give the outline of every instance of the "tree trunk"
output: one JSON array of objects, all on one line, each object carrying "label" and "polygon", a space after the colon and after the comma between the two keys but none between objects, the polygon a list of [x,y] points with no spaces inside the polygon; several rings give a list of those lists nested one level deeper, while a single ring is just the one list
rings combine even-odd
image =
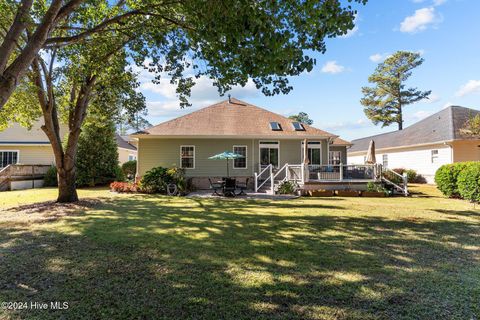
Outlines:
[{"label": "tree trunk", "polygon": [[58,175],[58,195],[57,202],[62,203],[69,203],[78,201],[78,197],[75,180],[76,180],[76,171],[75,166],[69,170],[64,169],[66,168],[61,168],[57,165]]}]

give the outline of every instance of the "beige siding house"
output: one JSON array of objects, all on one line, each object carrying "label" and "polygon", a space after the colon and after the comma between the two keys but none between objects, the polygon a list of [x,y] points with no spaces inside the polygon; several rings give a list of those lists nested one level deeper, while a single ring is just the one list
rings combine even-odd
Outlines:
[{"label": "beige siding house", "polygon": [[131,141],[129,136],[124,136],[126,137],[121,136],[118,134],[116,134],[116,142],[118,147],[119,163],[120,165],[128,161],[137,160],[137,149]]},{"label": "beige siding house", "polygon": [[480,139],[465,133],[464,128],[468,119],[480,113],[478,110],[456,106],[451,106],[416,123],[402,130],[355,140],[351,141],[353,145],[348,151],[348,163],[353,164],[364,163],[370,140],[375,141],[377,162],[382,163],[384,167],[392,169],[397,168],[413,169],[426,178],[427,182],[433,183],[436,170],[442,165],[457,162],[480,160]]},{"label": "beige siding house", "polygon": [[23,164],[50,165],[54,163],[54,158],[53,151],[47,137],[41,128],[41,122],[39,121],[33,125],[31,131],[15,123],[10,127],[0,132],[0,169],[10,164]]},{"label": "beige siding house", "polygon": [[141,177],[149,170],[158,166],[169,167],[176,166],[184,168],[187,176],[193,178],[193,183],[202,188],[208,187],[208,178],[226,176],[226,161],[207,159],[216,154],[229,151],[244,155],[245,158],[229,161],[230,176],[242,178],[251,178],[264,168],[271,164],[275,170],[280,168],[285,164],[299,164],[303,162],[304,142],[307,138],[309,162],[311,166],[346,163],[346,148],[351,144],[341,139],[336,135],[310,126],[297,123],[285,117],[242,101],[232,98],[172,120],[165,122],[130,136],[137,140],[138,161],[137,166],[137,176]]}]

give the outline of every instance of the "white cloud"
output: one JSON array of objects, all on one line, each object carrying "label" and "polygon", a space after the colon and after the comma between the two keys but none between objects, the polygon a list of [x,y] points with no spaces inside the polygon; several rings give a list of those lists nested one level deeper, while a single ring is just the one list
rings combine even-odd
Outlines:
[{"label": "white cloud", "polygon": [[321,70],[321,71],[325,73],[336,74],[345,71],[345,67],[341,65],[337,64],[337,62],[333,60],[334,61],[327,61],[323,66]]},{"label": "white cloud", "polygon": [[382,53],[377,53],[372,55],[368,58],[373,62],[378,63],[383,61],[391,55],[387,53],[380,54]]},{"label": "white cloud", "polygon": [[434,6],[439,6],[447,2],[447,0],[434,0],[433,3]]},{"label": "white cloud", "polygon": [[[150,116],[157,117],[170,117],[179,116],[210,105],[221,100],[227,99],[226,96],[222,97],[219,94],[217,89],[213,84],[212,80],[202,75],[199,79],[195,79],[196,84],[192,89],[189,101],[192,105],[192,107],[181,109],[179,100],[176,93],[176,85],[170,83],[168,78],[162,78],[159,84],[155,84],[151,82],[145,82],[141,84],[140,89],[158,94],[158,100],[146,102]],[[249,80],[244,87],[238,86],[233,87],[228,93],[234,98],[243,99],[249,98],[257,96],[259,92],[252,80]]]},{"label": "white cloud", "polygon": [[430,25],[434,25],[441,22],[441,18],[435,11],[435,7],[427,7],[429,8],[424,8],[416,10],[414,14],[405,18],[400,25],[400,31],[408,33],[414,33],[425,30]]},{"label": "white cloud", "polygon": [[471,80],[467,82],[467,83],[460,87],[456,94],[457,97],[462,97],[469,94],[475,93],[479,93],[480,91],[480,80]]},{"label": "white cloud", "polygon": [[319,127],[328,131],[335,132],[343,130],[356,130],[364,128],[369,127],[372,125],[370,121],[366,119],[359,119],[355,121],[340,122],[338,123],[323,124]]},{"label": "white cloud", "polygon": [[406,116],[407,120],[411,120],[415,122],[423,119],[433,114],[434,113],[430,111],[420,110],[411,115]]}]

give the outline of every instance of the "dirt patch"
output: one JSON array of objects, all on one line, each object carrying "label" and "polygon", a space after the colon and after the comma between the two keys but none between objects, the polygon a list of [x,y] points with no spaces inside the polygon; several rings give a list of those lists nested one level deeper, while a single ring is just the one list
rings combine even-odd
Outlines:
[{"label": "dirt patch", "polygon": [[62,217],[82,214],[86,209],[90,209],[98,206],[103,202],[98,199],[88,199],[83,199],[75,203],[58,203],[54,201],[49,201],[13,207],[5,209],[0,215],[0,222],[29,223],[42,223],[55,221]]}]

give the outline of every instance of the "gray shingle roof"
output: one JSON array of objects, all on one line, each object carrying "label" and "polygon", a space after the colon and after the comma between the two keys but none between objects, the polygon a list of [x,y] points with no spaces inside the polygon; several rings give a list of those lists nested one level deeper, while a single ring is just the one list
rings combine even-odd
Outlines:
[{"label": "gray shingle roof", "polygon": [[367,151],[370,140],[374,140],[376,149],[381,149],[416,145],[456,140],[461,140],[478,139],[461,133],[461,130],[469,118],[480,113],[480,111],[473,109],[457,106],[450,106],[400,131],[396,131],[358,139],[352,141],[353,146],[349,150],[349,152]]},{"label": "gray shingle roof", "polygon": [[118,147],[121,148],[131,150],[137,150],[136,147],[130,144],[126,141],[118,134],[116,134],[116,142]]}]

